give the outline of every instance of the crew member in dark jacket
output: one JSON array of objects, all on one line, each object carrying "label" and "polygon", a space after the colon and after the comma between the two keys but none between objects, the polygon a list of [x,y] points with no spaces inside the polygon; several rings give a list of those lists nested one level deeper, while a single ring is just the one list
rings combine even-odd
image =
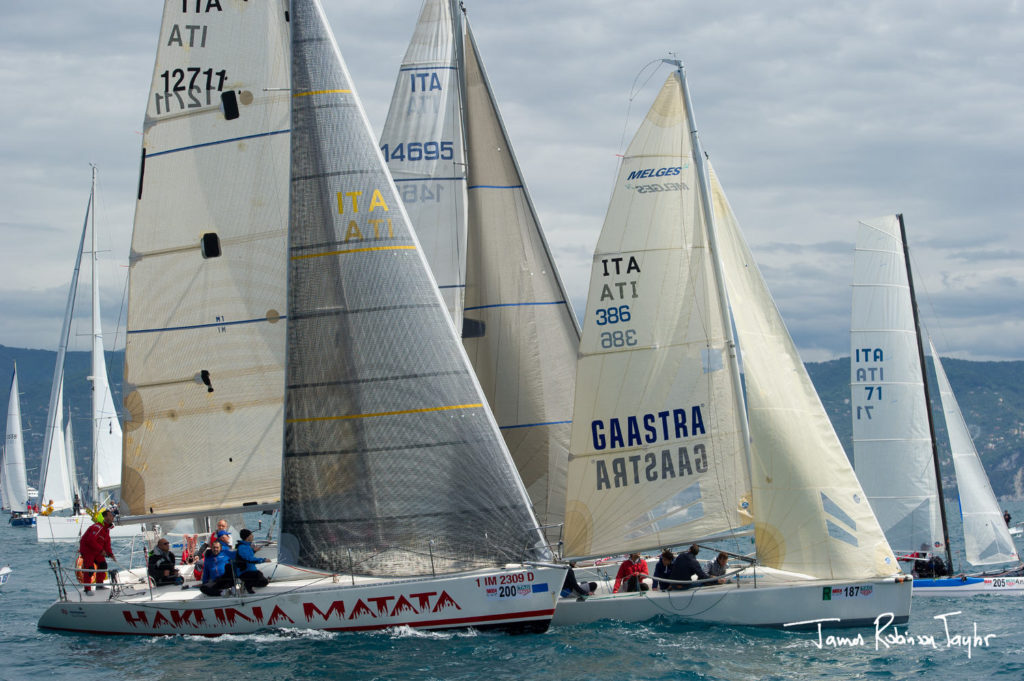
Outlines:
[{"label": "crew member in dark jacket", "polygon": [[246,528],[240,531],[240,539],[235,548],[235,563],[238,576],[243,582],[248,593],[255,593],[252,587],[263,587],[268,584],[268,580],[255,566],[260,563],[266,562],[266,558],[256,558],[255,553],[258,549],[254,548],[251,542],[252,532]]},{"label": "crew member in dark jacket", "polygon": [[158,539],[157,545],[149,555],[148,562],[148,575],[153,581],[155,586],[176,585],[181,585],[184,581],[175,568],[175,554],[170,551],[169,541],[165,538]]},{"label": "crew member in dark jacket", "polygon": [[699,552],[699,547],[695,544],[690,546],[689,550],[680,554],[673,563],[669,576],[670,579],[680,582],[686,582],[683,584],[674,584],[670,585],[672,589],[688,589],[695,585],[688,584],[695,574],[699,579],[708,579],[708,576],[700,565],[696,557]]}]

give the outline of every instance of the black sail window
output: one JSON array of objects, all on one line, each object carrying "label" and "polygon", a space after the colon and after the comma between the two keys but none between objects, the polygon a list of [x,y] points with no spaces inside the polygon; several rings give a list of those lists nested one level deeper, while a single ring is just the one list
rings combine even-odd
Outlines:
[{"label": "black sail window", "polygon": [[216,233],[206,233],[202,235],[201,246],[202,256],[207,259],[220,257],[222,253],[219,237]]},{"label": "black sail window", "polygon": [[226,120],[233,120],[239,118],[239,111],[238,102],[235,91],[229,90],[221,93],[222,108]]}]

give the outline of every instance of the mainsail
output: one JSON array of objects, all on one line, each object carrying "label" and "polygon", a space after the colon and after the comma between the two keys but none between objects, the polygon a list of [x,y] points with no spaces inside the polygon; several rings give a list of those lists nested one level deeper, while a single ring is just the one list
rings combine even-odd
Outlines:
[{"label": "mainsail", "polygon": [[316,568],[377,575],[420,575],[455,572],[470,566],[501,564],[543,544],[526,495],[433,279],[318,2],[292,6],[292,155],[289,241],[288,346],[281,559]]},{"label": "mainsail", "polygon": [[285,243],[287,227],[289,127],[288,1],[241,2],[206,3],[200,15],[193,3],[166,2],[144,126],[144,144],[130,259],[129,296],[125,362],[125,425],[122,497],[133,514],[192,514],[278,502],[280,493],[285,330]]},{"label": "mainsail", "polygon": [[974,565],[984,565],[1019,561],[1019,557],[991,486],[937,352],[929,339],[930,352],[932,356],[955,469],[962,517],[965,555],[968,562]]},{"label": "mainsail", "polygon": [[28,498],[19,392],[18,388],[17,369],[15,365],[12,377],[6,424],[6,430],[3,451],[2,490],[4,506],[12,511],[27,512]]},{"label": "mainsail", "polygon": [[673,74],[666,82],[625,153],[595,252],[578,362],[569,468],[565,553],[570,556],[598,555],[670,546],[730,532],[750,522],[741,511],[750,504],[750,490],[740,417],[727,364],[725,330],[700,198],[680,79]]},{"label": "mainsail", "polygon": [[468,22],[453,0],[425,0],[411,44],[402,65],[380,145],[457,329],[461,329],[465,348],[538,516],[551,543],[558,540],[563,519],[574,372],[579,330],[509,141]]},{"label": "mainsail", "polygon": [[918,340],[901,232],[897,215],[859,222],[856,241],[851,328],[851,387],[855,470],[892,547],[899,553],[916,552],[924,546],[930,551],[945,552],[939,499],[933,462],[933,445]]}]

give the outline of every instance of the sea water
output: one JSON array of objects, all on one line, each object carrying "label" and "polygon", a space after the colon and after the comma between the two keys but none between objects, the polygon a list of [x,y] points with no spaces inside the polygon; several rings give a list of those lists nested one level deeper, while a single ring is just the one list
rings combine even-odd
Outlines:
[{"label": "sea water", "polygon": [[[690,624],[663,618],[635,624],[615,621],[550,629],[546,634],[513,636],[472,631],[425,632],[408,629],[369,633],[283,631],[214,638],[180,636],[157,638],[56,633],[37,629],[38,617],[57,596],[56,583],[47,561],[55,557],[68,566],[76,557],[73,544],[37,544],[33,528],[14,528],[0,523],[0,565],[10,564],[15,571],[0,594],[0,679],[14,681],[44,679],[102,680],[223,679],[366,679],[495,681],[505,679],[551,680],[826,679],[1024,679],[1024,596],[915,597],[908,626],[799,632]],[[961,546],[958,517],[949,518],[953,546]],[[1024,519],[1024,503],[1006,505],[1017,520]],[[127,545],[114,545],[119,560],[127,560]]]}]

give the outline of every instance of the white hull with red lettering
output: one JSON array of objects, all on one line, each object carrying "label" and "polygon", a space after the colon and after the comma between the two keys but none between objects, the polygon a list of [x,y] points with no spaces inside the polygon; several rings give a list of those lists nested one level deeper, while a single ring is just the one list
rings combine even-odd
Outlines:
[{"label": "white hull with red lettering", "polygon": [[123,575],[118,586],[85,595],[77,584],[66,583],[67,597],[54,603],[38,621],[41,628],[91,633],[158,636],[243,634],[262,630],[290,628],[338,631],[362,631],[404,626],[420,629],[489,628],[537,632],[546,630],[554,613],[555,601],[566,572],[562,568],[516,565],[470,572],[449,577],[441,576],[416,579],[381,579],[319,573],[279,565],[264,572],[273,581],[249,595],[240,590],[232,596],[210,597],[200,592],[194,582],[186,582],[189,588],[170,586],[150,589],[132,575]]},{"label": "white hull with red lettering", "polygon": [[793,629],[816,627],[819,621],[824,628],[873,626],[878,617],[883,624],[892,615],[894,624],[905,623],[909,617],[912,590],[910,579],[903,576],[862,580],[824,580],[807,578],[794,582],[796,575],[766,568],[758,568],[756,581],[745,576],[728,584],[697,587],[682,591],[656,591],[595,594],[582,601],[564,598],[558,602],[553,625],[573,625],[603,620],[641,621],[660,616],[695,622]]}]

